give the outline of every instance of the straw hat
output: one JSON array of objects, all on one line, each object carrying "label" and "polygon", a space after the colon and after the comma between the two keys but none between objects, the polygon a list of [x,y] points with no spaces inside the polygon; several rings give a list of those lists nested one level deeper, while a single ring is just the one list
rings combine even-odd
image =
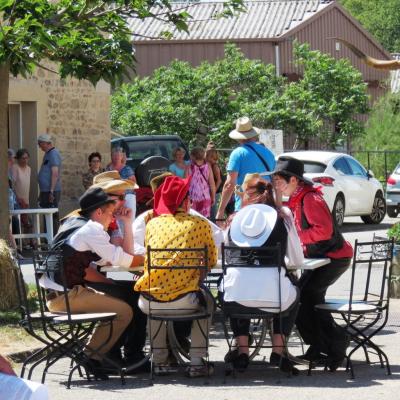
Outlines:
[{"label": "straw hat", "polygon": [[246,247],[257,247],[261,246],[266,242],[274,227],[277,219],[277,211],[273,208],[264,204],[253,204],[255,205],[250,205],[243,208],[233,217],[230,229],[230,235],[232,240],[237,246]]},{"label": "straw hat", "polygon": [[237,119],[236,124],[236,129],[232,130],[229,134],[229,138],[236,140],[244,140],[259,136],[260,130],[259,128],[253,127],[251,120],[247,117],[241,117]]},{"label": "straw hat", "polygon": [[117,191],[122,191],[135,189],[139,188],[137,184],[131,181],[126,179],[122,179],[118,171],[114,170],[112,171],[108,171],[101,173],[97,175],[93,178],[93,185],[90,187],[98,187],[102,188],[105,192],[110,193]]}]

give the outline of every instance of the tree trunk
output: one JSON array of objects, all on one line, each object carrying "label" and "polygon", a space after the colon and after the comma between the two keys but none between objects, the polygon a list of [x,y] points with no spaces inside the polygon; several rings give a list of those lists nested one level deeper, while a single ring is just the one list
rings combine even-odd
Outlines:
[{"label": "tree trunk", "polygon": [[8,188],[8,172],[7,174],[8,167],[7,160],[8,138],[8,105],[9,83],[9,68],[8,64],[0,64],[0,182],[2,189],[0,192],[0,238],[8,240],[9,226]]}]

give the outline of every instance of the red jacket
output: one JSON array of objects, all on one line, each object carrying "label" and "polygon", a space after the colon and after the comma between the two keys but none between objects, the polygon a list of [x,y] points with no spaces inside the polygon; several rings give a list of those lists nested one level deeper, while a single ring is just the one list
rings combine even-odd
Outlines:
[{"label": "red jacket", "polygon": [[[321,241],[328,240],[332,237],[333,231],[333,223],[332,216],[326,203],[319,191],[308,185],[302,185],[292,195],[289,200],[288,205],[294,216],[296,228],[300,238],[305,256],[307,256],[305,245],[315,243]],[[324,254],[328,257],[334,259],[347,258],[353,257],[353,249],[349,242],[345,241],[343,245],[340,249]],[[302,226],[302,204],[304,215],[310,227],[305,230]]]}]

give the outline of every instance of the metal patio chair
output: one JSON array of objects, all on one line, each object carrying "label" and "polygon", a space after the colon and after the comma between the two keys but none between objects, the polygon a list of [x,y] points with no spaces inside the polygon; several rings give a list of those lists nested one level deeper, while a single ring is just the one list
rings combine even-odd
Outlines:
[{"label": "metal patio chair", "polygon": [[357,350],[362,349],[367,363],[370,363],[369,353],[377,355],[382,368],[386,367],[388,376],[391,372],[388,356],[374,340],[374,337],[384,328],[388,320],[393,250],[394,244],[393,239],[380,240],[376,238],[371,242],[363,242],[355,241],[354,254],[351,270],[351,276],[349,297],[345,299],[327,299],[325,304],[316,305],[316,309],[322,312],[328,312],[341,317],[345,328],[355,346],[348,353],[346,357],[347,361],[346,370],[350,370],[351,376],[354,379],[354,373],[352,357]]}]

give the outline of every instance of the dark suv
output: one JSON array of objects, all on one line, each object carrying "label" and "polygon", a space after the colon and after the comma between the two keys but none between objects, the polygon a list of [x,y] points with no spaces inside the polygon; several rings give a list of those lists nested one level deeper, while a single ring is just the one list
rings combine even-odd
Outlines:
[{"label": "dark suv", "polygon": [[173,160],[172,153],[176,147],[183,147],[186,151],[185,159],[189,160],[189,154],[186,146],[178,135],[150,135],[148,136],[129,136],[121,138],[111,139],[111,147],[121,147],[125,150],[127,157],[127,164],[135,170],[138,165],[145,159],[152,156],[161,156],[169,160]]}]

